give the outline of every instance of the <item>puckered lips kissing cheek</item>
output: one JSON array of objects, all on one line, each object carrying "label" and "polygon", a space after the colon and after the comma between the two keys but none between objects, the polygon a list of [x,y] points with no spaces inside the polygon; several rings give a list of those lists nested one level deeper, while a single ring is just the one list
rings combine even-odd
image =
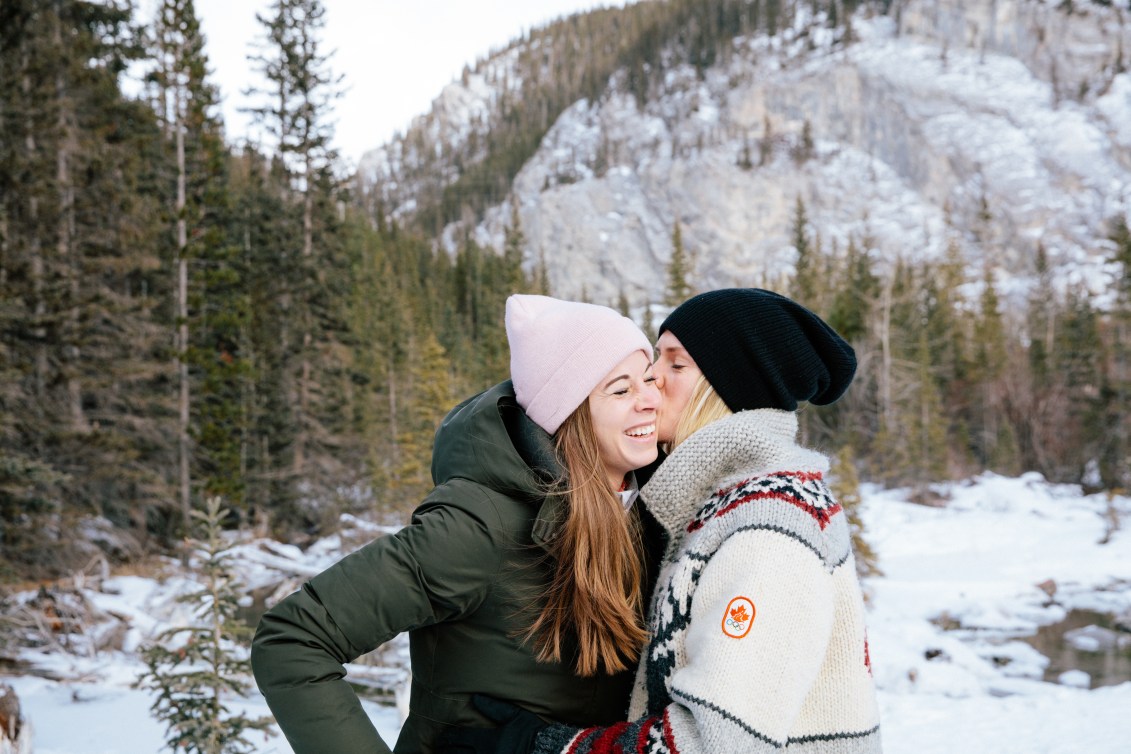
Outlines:
[{"label": "puckered lips kissing cheek", "polygon": [[672,442],[681,413],[688,403],[694,388],[702,373],[690,355],[671,331],[666,331],[657,339],[656,349],[658,355],[653,368],[658,386],[662,394],[662,403],[659,409],[659,442]]}]

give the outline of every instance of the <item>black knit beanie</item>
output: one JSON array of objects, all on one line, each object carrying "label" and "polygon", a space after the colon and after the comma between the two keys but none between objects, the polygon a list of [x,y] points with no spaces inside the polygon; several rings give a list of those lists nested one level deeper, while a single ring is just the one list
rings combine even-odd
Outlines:
[{"label": "black knit beanie", "polygon": [[852,347],[818,316],[796,302],[770,291],[753,288],[715,290],[694,296],[676,308],[662,323],[659,332],[672,331],[712,386],[732,411],[766,408],[794,411],[802,400],[819,405],[832,403],[842,396],[855,376],[856,360]]}]

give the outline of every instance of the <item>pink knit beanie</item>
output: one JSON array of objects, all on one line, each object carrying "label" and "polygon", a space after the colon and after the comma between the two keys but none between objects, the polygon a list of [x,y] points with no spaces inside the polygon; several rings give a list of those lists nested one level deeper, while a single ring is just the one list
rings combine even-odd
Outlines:
[{"label": "pink knit beanie", "polygon": [[534,422],[551,434],[555,433],[566,418],[583,403],[602,378],[635,350],[643,350],[651,363],[653,348],[647,337],[634,322],[609,308],[597,305],[566,301],[544,296],[515,294],[506,300],[505,324],[511,352],[511,377],[519,404]]}]

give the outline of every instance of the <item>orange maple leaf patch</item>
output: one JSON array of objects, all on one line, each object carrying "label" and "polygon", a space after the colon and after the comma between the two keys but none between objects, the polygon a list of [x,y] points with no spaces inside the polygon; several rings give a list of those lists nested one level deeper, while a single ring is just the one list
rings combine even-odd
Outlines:
[{"label": "orange maple leaf patch", "polygon": [[738,596],[730,600],[724,613],[722,624],[722,630],[725,635],[737,639],[744,638],[750,631],[756,612],[754,604],[748,597]]}]

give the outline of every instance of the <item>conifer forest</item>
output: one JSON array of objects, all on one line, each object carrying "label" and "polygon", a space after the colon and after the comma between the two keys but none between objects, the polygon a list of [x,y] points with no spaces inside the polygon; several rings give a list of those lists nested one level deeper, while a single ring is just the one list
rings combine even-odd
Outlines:
[{"label": "conifer forest", "polygon": [[[696,65],[709,66],[738,34],[773,29],[787,11],[778,0],[670,0],[571,17],[536,31],[559,56],[552,70],[532,56],[517,62],[523,83],[465,154],[443,154],[417,165],[422,174],[416,214],[391,220],[380,191],[345,173],[334,150],[332,107],[342,79],[319,42],[324,10],[318,0],[277,0],[261,19],[263,43],[249,60],[270,84],[248,99],[271,144],[238,143],[225,133],[192,0],[161,0],[154,18],[142,18],[127,0],[0,0],[0,582],[51,576],[80,568],[99,552],[116,564],[177,550],[206,500],[222,499],[229,527],[250,529],[301,545],[334,529],[342,513],[363,513],[401,523],[430,486],[430,442],[440,420],[456,402],[508,376],[503,304],[510,292],[553,293],[515,215],[503,248],[480,247],[468,236],[452,254],[436,243],[443,226],[506,200],[511,181],[561,111],[581,97],[597,97],[616,69],[643,99],[666,51],[677,49]],[[849,396],[831,408],[804,412],[804,439],[851,463],[864,481],[917,487],[927,501],[930,483],[990,470],[1013,475],[1027,471],[1094,489],[1126,490],[1131,483],[1131,232],[1123,221],[1102,229],[1114,282],[1102,298],[1082,286],[1056,293],[1046,259],[1025,306],[1011,305],[960,257],[879,265],[864,243],[832,253],[807,230],[806,205],[798,198],[794,226],[795,270],[780,288],[826,318],[857,350],[861,368]],[[668,285],[645,307],[596,300],[631,314],[652,334],[667,308],[697,290],[687,274],[679,223],[673,217]],[[139,92],[123,87],[126,70],[143,72]],[[856,4],[832,3],[843,19]]]}]

